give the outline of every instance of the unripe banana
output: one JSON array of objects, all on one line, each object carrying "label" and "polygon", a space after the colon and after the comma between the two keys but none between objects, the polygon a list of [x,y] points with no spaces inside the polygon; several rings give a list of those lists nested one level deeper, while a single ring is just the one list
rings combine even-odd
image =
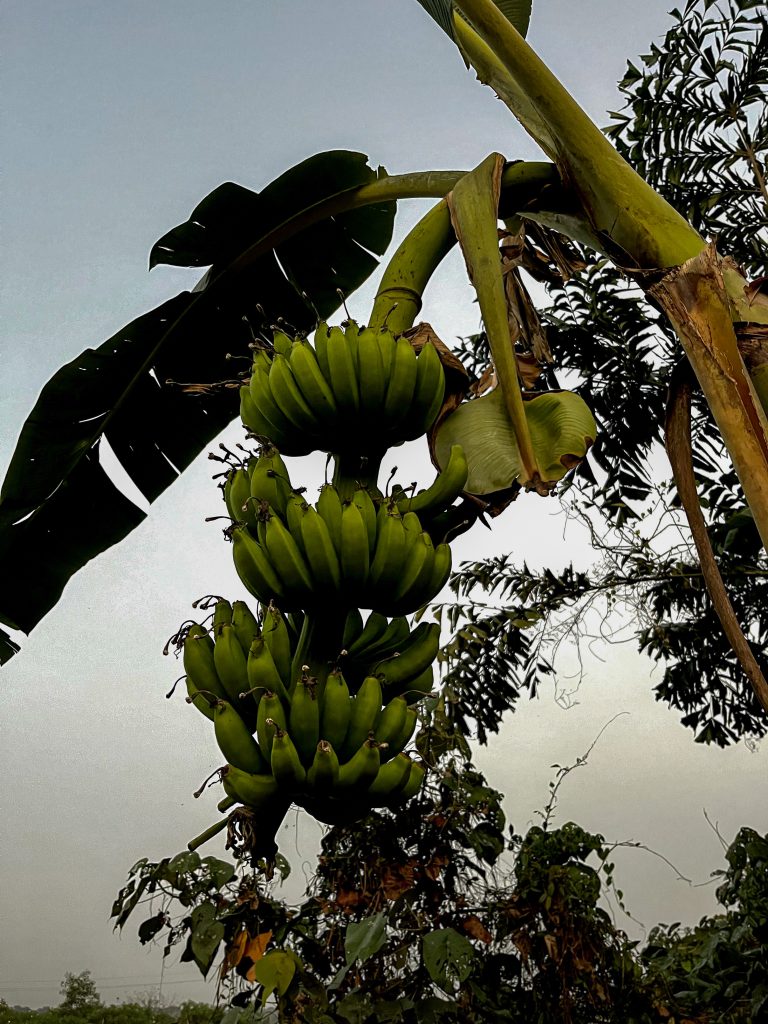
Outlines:
[{"label": "unripe banana", "polygon": [[188,695],[188,702],[192,704],[207,718],[211,721],[215,720],[211,698],[201,693],[188,675],[186,678],[186,687]]},{"label": "unripe banana", "polygon": [[239,705],[239,694],[248,689],[247,665],[246,658],[234,628],[231,624],[225,623],[219,627],[215,637],[214,654],[214,662],[218,676],[227,694],[227,700],[235,705]]},{"label": "unripe banana", "polygon": [[228,762],[243,771],[253,774],[265,773],[268,769],[268,765],[261,753],[257,744],[243,720],[234,708],[226,700],[217,702],[214,708],[214,729],[217,742],[221,751]]},{"label": "unripe banana", "polygon": [[299,389],[309,408],[325,430],[325,436],[331,439],[338,429],[338,408],[332,391],[322,371],[312,347],[306,340],[297,340],[292,346],[289,362],[290,367]]},{"label": "unripe banana", "polygon": [[266,533],[266,549],[270,560],[279,572],[282,584],[293,599],[292,603],[301,603],[312,595],[313,586],[311,576],[305,560],[292,536],[278,515],[272,515],[267,522]]},{"label": "unripe banana", "polygon": [[374,732],[374,738],[380,743],[386,744],[388,748],[400,736],[406,720],[408,709],[408,702],[403,696],[398,696],[389,701],[381,711],[376,721]]},{"label": "unripe banana", "polygon": [[296,432],[315,438],[322,434],[322,429],[317,417],[304,398],[293,375],[287,357],[276,353],[269,371],[269,384],[273,395],[277,404]]},{"label": "unripe banana", "polygon": [[349,590],[350,597],[354,598],[362,593],[368,577],[370,559],[367,527],[360,509],[352,502],[343,507],[341,526],[341,567],[345,585]]},{"label": "unripe banana", "polygon": [[436,657],[439,647],[440,625],[434,623],[422,623],[413,631],[410,643],[397,655],[379,662],[374,668],[373,673],[384,680],[384,686],[395,687],[416,678],[430,666]]},{"label": "unripe banana", "polygon": [[306,774],[306,780],[309,787],[317,793],[325,793],[330,791],[337,783],[340,768],[338,758],[332,745],[324,740],[319,740],[312,764]]},{"label": "unripe banana", "polygon": [[[393,587],[387,609],[396,608],[398,614],[404,614],[410,611],[415,611],[420,605],[411,598],[411,590],[415,594],[420,592],[418,585],[429,579],[434,563],[434,548],[428,534],[421,532],[413,544],[406,544],[405,562],[398,583]],[[402,607],[404,604],[411,607]]]},{"label": "unripe banana", "polygon": [[380,767],[380,753],[379,744],[373,739],[369,737],[346,763],[340,765],[338,777],[334,792],[350,793],[363,792],[367,790],[376,777]]},{"label": "unripe banana", "polygon": [[272,774],[253,774],[245,772],[231,765],[227,765],[222,774],[222,784],[227,795],[250,807],[258,809],[272,800],[278,793],[278,785]]},{"label": "unripe banana", "polygon": [[294,493],[289,498],[286,504],[285,519],[288,529],[303,555],[305,552],[301,530],[301,522],[309,506],[303,496],[298,493]]},{"label": "unripe banana", "polygon": [[358,376],[361,417],[364,423],[372,425],[381,417],[387,384],[379,341],[378,332],[366,327],[358,335],[358,357],[359,369]]},{"label": "unripe banana", "polygon": [[413,400],[407,426],[406,440],[414,440],[429,430],[442,405],[445,388],[445,379],[442,363],[435,347],[431,342],[427,342],[422,348],[418,356],[416,381]]},{"label": "unripe banana", "polygon": [[289,715],[289,725],[291,734],[302,763],[306,766],[311,765],[320,737],[320,705],[317,692],[317,681],[303,673],[292,694]]},{"label": "unripe banana", "polygon": [[[253,407],[257,409],[262,420],[266,420],[269,430],[265,433],[271,442],[287,455],[292,456],[307,455],[312,449],[312,444],[303,433],[296,430],[283,413],[272,393],[268,374],[260,367],[255,366],[250,380],[250,395]],[[243,403],[241,390],[241,411]]]},{"label": "unripe banana", "polygon": [[347,649],[348,655],[353,658],[357,655],[365,652],[384,636],[389,624],[387,617],[373,610],[369,615],[362,632]]},{"label": "unripe banana", "polygon": [[247,662],[248,690],[264,690],[274,692],[287,704],[289,700],[287,689],[264,637],[255,637],[250,647]]},{"label": "unripe banana", "polygon": [[411,410],[417,375],[417,355],[409,340],[401,336],[395,343],[395,348],[384,405],[383,423],[393,425],[387,432],[394,433],[402,429],[402,421],[408,417]]},{"label": "unripe banana", "polygon": [[285,357],[289,356],[292,348],[294,339],[281,330],[273,330],[273,347],[275,354],[279,354]]},{"label": "unripe banana", "polygon": [[[384,386],[384,395],[386,395],[394,363],[396,342],[394,337],[388,329],[384,328],[377,331],[377,338],[383,366]],[[382,396],[382,402],[386,399]]]},{"label": "unripe banana", "polygon": [[246,469],[241,468],[229,472],[225,485],[224,492],[225,500],[229,514],[234,522],[245,522],[248,527],[255,530],[256,520],[252,504],[250,500],[250,477]]},{"label": "unripe banana", "polygon": [[338,556],[325,520],[315,509],[309,506],[301,522],[301,532],[303,545],[309,567],[315,586],[316,595],[324,600],[330,595],[339,591],[341,586],[341,568]]},{"label": "unripe banana", "polygon": [[346,736],[342,745],[339,749],[339,755],[342,762],[346,760],[359,749],[363,742],[373,730],[382,705],[382,691],[379,679],[371,675],[364,680],[356,696],[352,699],[349,723]]},{"label": "unripe banana", "polygon": [[279,609],[270,603],[263,611],[263,618],[262,635],[265,643],[270,652],[285,689],[287,690],[290,684],[292,653],[292,647],[288,624]]},{"label": "unripe banana", "polygon": [[193,624],[189,629],[183,645],[183,665],[186,673],[196,690],[208,691],[220,698],[227,698],[227,692],[222,685],[215,667],[214,656],[214,644],[206,630],[200,624]]},{"label": "unripe banana", "polygon": [[397,694],[402,696],[408,701],[409,705],[415,705],[425,696],[431,693],[434,688],[434,669],[431,663],[427,668],[415,676],[391,685],[384,683],[383,688],[386,698],[390,698]]},{"label": "unripe banana", "polygon": [[322,516],[332,540],[338,556],[340,556],[342,549],[342,537],[341,533],[342,515],[342,504],[337,490],[330,484],[324,484],[321,488],[316,506],[318,513]]},{"label": "unripe banana", "polygon": [[369,558],[373,558],[376,541],[377,529],[377,509],[367,489],[363,488],[359,488],[354,492],[352,500],[353,504],[360,510],[367,532],[369,551]]},{"label": "unripe banana", "polygon": [[257,620],[244,601],[235,601],[232,606],[232,624],[243,650],[247,657],[252,641],[260,632],[259,625]]},{"label": "unripe banana", "polygon": [[354,661],[364,663],[374,663],[393,654],[401,648],[411,635],[407,619],[403,616],[393,618],[380,638],[363,649],[350,656]]},{"label": "unripe banana", "polygon": [[420,789],[425,776],[425,768],[422,762],[414,761],[412,764],[410,773],[404,787],[400,792],[391,802],[395,805],[402,803],[410,799],[416,795]]},{"label": "unripe banana", "polygon": [[347,734],[352,706],[348,686],[343,675],[340,671],[336,670],[329,674],[327,678],[321,707],[320,734],[323,739],[332,745],[335,751],[342,750],[345,738]]},{"label": "unripe banana", "polygon": [[327,346],[329,334],[329,328],[326,322],[320,322],[316,328],[313,340],[315,356],[326,382],[330,380],[330,374],[327,353]]},{"label": "unripe banana", "polygon": [[232,605],[225,599],[221,598],[215,603],[212,627],[213,636],[216,637],[220,627],[225,624],[231,624],[232,620]]},{"label": "unripe banana", "polygon": [[290,600],[286,588],[263,547],[253,538],[245,527],[237,527],[231,533],[233,548],[233,559],[238,576],[248,591],[264,603],[274,600],[287,609],[296,606],[295,596]]},{"label": "unripe banana", "polygon": [[363,620],[359,608],[353,606],[348,613],[345,623],[342,642],[344,650],[348,650],[349,648],[360,635],[363,630]]},{"label": "unripe banana", "polygon": [[368,788],[366,796],[371,798],[372,806],[376,806],[380,802],[384,804],[390,799],[400,794],[406,785],[410,775],[413,763],[408,755],[399,752],[396,756],[381,766],[375,778]]},{"label": "unripe banana", "polygon": [[329,333],[326,346],[326,352],[328,363],[328,378],[340,413],[347,417],[356,418],[360,405],[360,399],[356,361],[353,351],[353,343],[351,337],[348,339],[340,328],[332,327]]},{"label": "unripe banana", "polygon": [[410,511],[417,513],[421,518],[435,515],[451,506],[462,491],[466,483],[468,475],[468,463],[461,444],[452,445],[449,459],[444,469],[440,471],[432,485],[413,496],[397,502],[398,509],[403,513]]},{"label": "unripe banana", "polygon": [[287,725],[286,714],[279,696],[271,691],[268,691],[262,695],[258,705],[256,730],[259,746],[266,760],[270,761],[272,744],[274,737],[274,727],[268,724],[268,720],[275,722],[282,729],[286,729]]},{"label": "unripe banana", "polygon": [[269,448],[258,458],[251,472],[250,491],[252,498],[256,501],[267,502],[273,511],[284,517],[287,503],[294,492],[291,483],[288,471],[282,458],[275,448]]},{"label": "unripe banana", "polygon": [[306,772],[300,760],[295,746],[288,732],[269,719],[267,723],[273,728],[275,734],[272,744],[270,762],[273,776],[280,786],[289,790],[295,790],[302,786],[306,778]]},{"label": "unripe banana", "polygon": [[273,423],[264,416],[259,405],[254,400],[250,387],[242,386],[240,390],[240,418],[249,432],[259,438],[268,438],[274,443],[285,443],[286,440],[290,441],[278,425]]},{"label": "unripe banana", "polygon": [[[392,614],[415,611],[436,597],[442,589],[450,576],[451,568],[451,550],[448,544],[443,543],[432,549],[431,559],[428,559],[414,584],[390,609]],[[423,536],[428,538],[426,531]],[[430,541],[427,547],[432,546]]]},{"label": "unripe banana", "polygon": [[416,711],[413,707],[409,707],[400,733],[389,745],[386,752],[388,758],[393,758],[404,750],[410,741],[415,731],[418,720],[418,715]]},{"label": "unripe banana", "polygon": [[396,510],[390,510],[382,506],[379,510],[377,518],[378,525],[375,549],[369,572],[370,585],[377,600],[390,600],[393,588],[399,582],[402,575],[406,555],[407,541],[406,534],[401,516]]}]

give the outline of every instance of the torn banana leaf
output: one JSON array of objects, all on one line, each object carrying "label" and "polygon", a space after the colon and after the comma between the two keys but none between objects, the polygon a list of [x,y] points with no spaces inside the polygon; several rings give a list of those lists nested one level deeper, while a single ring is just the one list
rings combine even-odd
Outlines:
[{"label": "torn banana leaf", "polygon": [[[469,465],[469,474],[465,491],[477,495],[491,494],[508,488],[521,480],[524,473],[512,424],[508,415],[501,390],[497,388],[487,395],[463,404],[440,425],[434,439],[435,456],[441,468],[447,464],[452,445],[459,443],[463,446]],[[559,480],[584,457],[596,437],[596,422],[586,403],[572,391],[545,392],[524,402],[524,409],[543,482],[552,485]]]}]

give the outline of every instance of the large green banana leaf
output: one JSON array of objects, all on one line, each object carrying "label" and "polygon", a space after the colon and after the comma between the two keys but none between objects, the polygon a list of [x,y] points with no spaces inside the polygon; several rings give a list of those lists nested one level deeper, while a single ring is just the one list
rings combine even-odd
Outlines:
[{"label": "large green banana leaf", "polygon": [[[317,221],[312,209],[383,175],[370,167],[364,154],[335,150],[309,158],[276,179],[259,194],[231,183],[220,186],[198,205],[188,220],[162,237],[152,249],[150,263],[211,267],[192,292],[184,292],[129,324],[95,349],[89,349],[57,371],[43,389],[22,431],[0,494],[0,622],[28,633],[56,603],[70,577],[92,558],[127,536],[142,520],[145,514],[121,494],[99,463],[99,444],[105,438],[140,491],[153,502],[239,412],[236,389],[192,397],[168,382],[216,382],[234,376],[225,354],[245,349],[253,331],[282,317],[299,330],[312,328],[318,316],[327,317],[339,306],[339,291],[348,296],[368,278],[391,239],[395,208],[394,202],[369,205]],[[0,665],[18,649],[0,629]]]},{"label": "large green banana leaf", "polygon": [[[501,389],[497,388],[482,397],[462,404],[440,424],[433,439],[435,456],[439,465],[445,468],[453,445],[462,444],[470,470],[464,491],[481,496],[507,490],[514,485],[524,482],[524,471],[514,432]],[[532,443],[543,480],[551,484],[558,480],[583,457],[596,436],[596,424],[591,412],[582,399],[573,392],[544,392],[523,403]]]}]

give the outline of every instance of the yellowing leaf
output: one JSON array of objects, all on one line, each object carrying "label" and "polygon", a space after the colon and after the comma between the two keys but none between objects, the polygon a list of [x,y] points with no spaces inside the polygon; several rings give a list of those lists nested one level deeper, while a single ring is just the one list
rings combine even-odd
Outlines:
[{"label": "yellowing leaf", "polygon": [[243,956],[249,958],[253,963],[249,969],[245,976],[248,981],[255,982],[256,978],[255,970],[257,962],[263,957],[266,949],[272,937],[272,930],[260,934],[249,941],[243,952]]}]

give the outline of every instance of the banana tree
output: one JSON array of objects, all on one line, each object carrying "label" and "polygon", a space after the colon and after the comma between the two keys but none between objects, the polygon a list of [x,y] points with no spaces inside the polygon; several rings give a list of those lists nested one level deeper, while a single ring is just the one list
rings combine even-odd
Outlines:
[{"label": "banana tree", "polygon": [[[383,276],[370,321],[400,333],[414,326],[426,282],[458,240],[479,298],[498,385],[485,396],[447,408],[430,441],[438,465],[458,438],[466,445],[472,469],[466,490],[494,513],[521,487],[545,493],[588,449],[595,428],[587,410],[566,393],[535,393],[535,373],[527,385],[520,349],[533,349],[540,361],[547,355],[536,343],[536,319],[523,313],[531,306],[502,261],[497,237],[500,219],[508,236],[534,229],[554,232],[604,253],[667,312],[722,433],[763,540],[768,540],[768,422],[739,348],[739,335],[766,331],[768,307],[762,294],[643,181],[619,155],[524,40],[532,4],[516,0],[419,0],[483,82],[492,88],[540,146],[549,162],[516,164],[495,153],[472,172],[419,172],[395,176],[369,168],[363,154],[337,151],[312,157],[282,175],[258,194],[228,183],[207,196],[185,222],[162,237],[153,248],[149,263],[209,267],[197,286],[132,322],[96,350],[89,350],[53,375],[24,427],[0,496],[0,550],[8,570],[0,592],[0,622],[27,632],[52,608],[73,572],[137,527],[144,515],[117,491],[98,461],[98,445],[105,438],[145,496],[152,502],[237,413],[236,382],[225,356],[282,318],[298,331],[308,330],[369,276],[391,238],[396,201],[431,196],[438,203],[409,236]],[[179,382],[199,385],[204,397],[191,399]],[[16,645],[6,639],[1,658],[11,657]],[[23,549],[24,572],[15,570]]]}]

